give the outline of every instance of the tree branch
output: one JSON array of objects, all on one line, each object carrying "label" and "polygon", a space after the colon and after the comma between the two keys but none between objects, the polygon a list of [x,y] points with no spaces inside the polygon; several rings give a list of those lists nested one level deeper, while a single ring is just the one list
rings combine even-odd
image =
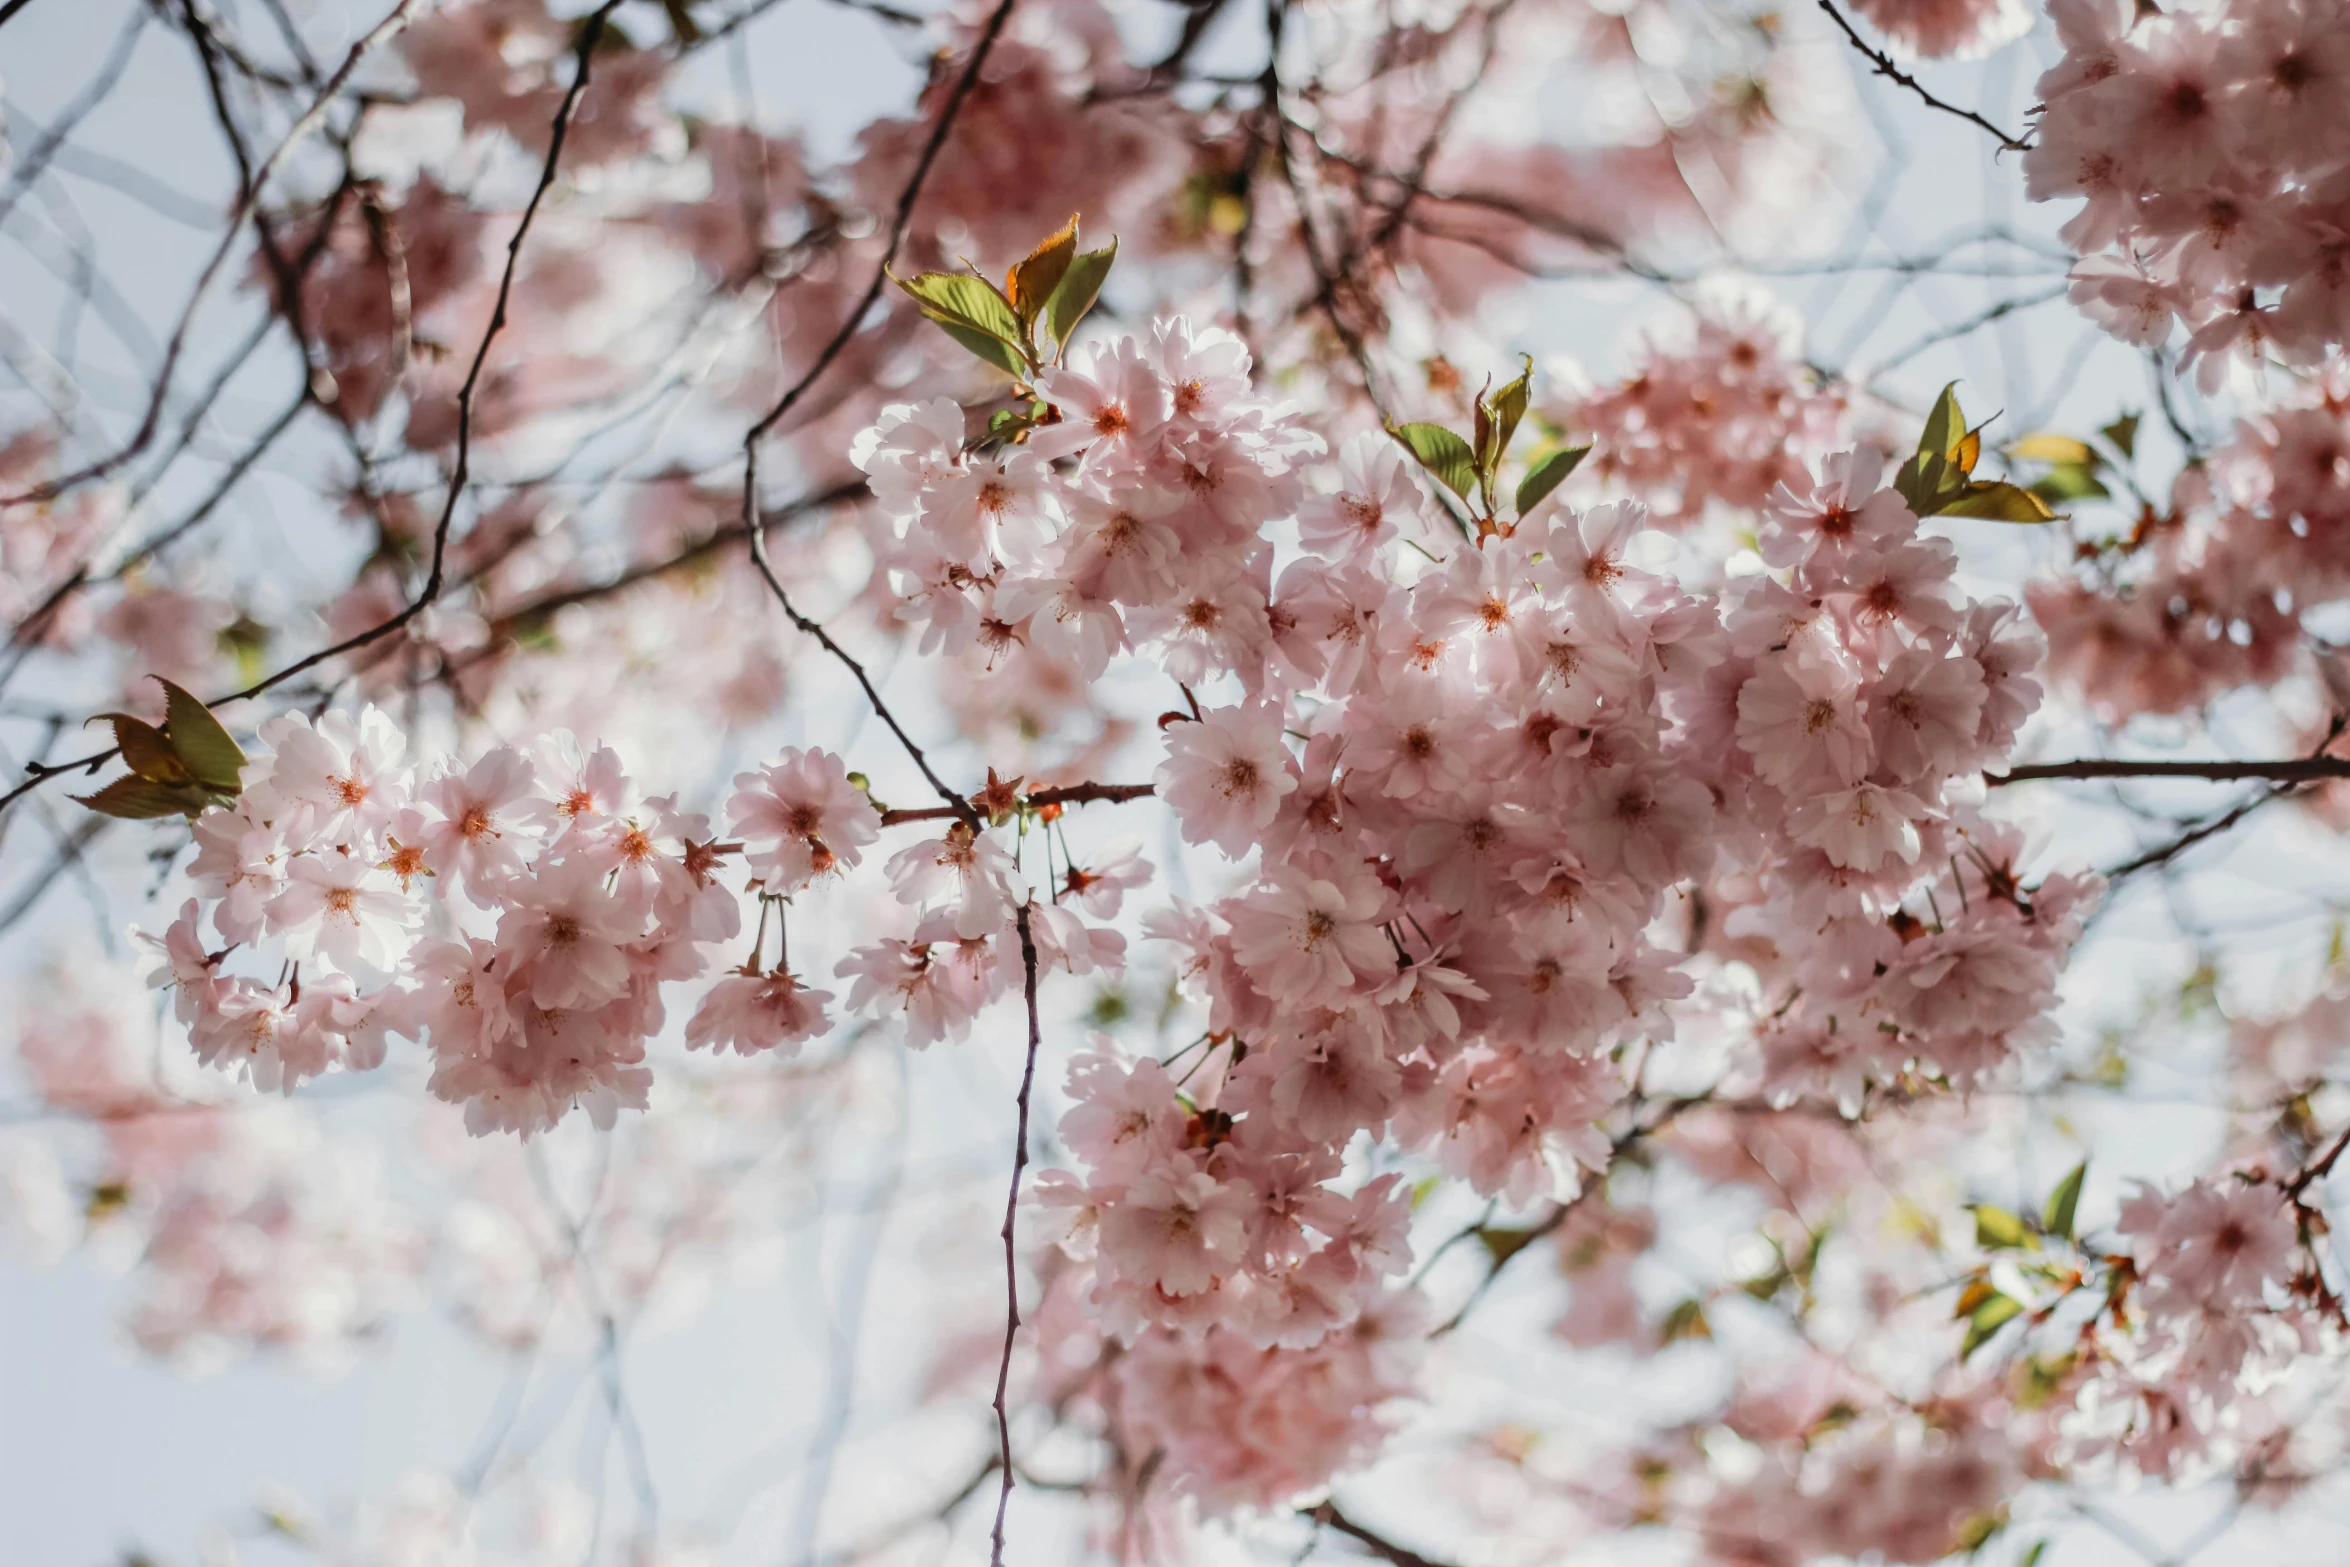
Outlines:
[{"label": "tree branch", "polygon": [[[1102,802],[1122,803],[1154,796],[1154,784],[1109,784],[1085,782],[1068,786],[1038,790],[1022,797],[1021,804],[1029,808]],[[893,826],[905,823],[963,817],[967,813],[951,806],[884,811],[880,825]]]},{"label": "tree branch", "polygon": [[1853,47],[1874,66],[1874,74],[1882,76],[1909,90],[1932,108],[1974,124],[1995,138],[2005,151],[2027,152],[2032,144],[2017,139],[1977,112],[1954,105],[1936,96],[1911,75],[1899,68],[1886,53],[1870,45],[1857,31],[1831,0],[1818,0],[1821,9],[1834,21]]},{"label": "tree branch", "polygon": [[1985,783],[1992,788],[2025,782],[2122,778],[2176,778],[2222,781],[2266,780],[2276,782],[2301,783],[2334,779],[2350,779],[2350,758],[2322,756],[2246,761],[2190,761],[2172,762],[2090,759],[2018,766],[2004,773],[1985,773]]},{"label": "tree branch", "polygon": [[[236,238],[259,205],[264,189],[297,147],[323,122],[343,85],[366,56],[407,29],[422,0],[402,0],[353,47],[310,104],[239,192],[222,238],[203,268],[168,342],[141,423],[129,441],[99,460],[4,500],[6,504],[49,501],[84,483],[111,473],[147,447],[159,427],[175,372],[198,312],[234,251]],[[609,3],[599,11],[589,30],[600,35],[603,17],[614,7]]]},{"label": "tree branch", "polygon": [[1006,1326],[993,1404],[1000,1442],[1001,1486],[991,1537],[991,1567],[1003,1567],[1006,1515],[1015,1478],[1006,1399],[1010,1364],[1020,1321],[1016,1245],[1016,1215],[1028,1154],[1031,1095],[1041,1037],[1038,1004],[1038,956],[1031,923],[1033,902],[1021,905],[1016,920],[1022,956],[1027,1027],[1026,1057],[1018,1095],[1016,1146],[1002,1232],[1006,1274]]}]

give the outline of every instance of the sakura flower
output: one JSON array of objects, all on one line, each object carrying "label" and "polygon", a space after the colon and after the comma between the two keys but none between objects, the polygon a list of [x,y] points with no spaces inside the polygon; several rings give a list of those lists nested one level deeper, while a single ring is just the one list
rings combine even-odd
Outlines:
[{"label": "sakura flower", "polygon": [[1088,916],[1101,921],[1116,917],[1126,892],[1149,884],[1153,874],[1152,863],[1140,856],[1140,840],[1123,836],[1106,844],[1089,865],[1069,864],[1064,872],[1062,895],[1076,900]]},{"label": "sakura flower", "polygon": [[1864,872],[1876,870],[1889,856],[1914,863],[1922,847],[1916,820],[1924,813],[1923,803],[1909,793],[1863,781],[1847,788],[1827,788],[1794,802],[1787,819],[1789,830],[1796,840],[1820,848],[1834,865]]},{"label": "sakura flower", "polygon": [[1799,792],[1815,784],[1851,784],[1867,774],[1874,746],[1863,713],[1858,671],[1849,660],[1826,656],[1803,656],[1791,650],[1759,660],[1754,675],[1739,689],[1737,737],[1761,776],[1784,791]]},{"label": "sakura flower", "polygon": [[1408,522],[1416,535],[1421,494],[1397,443],[1385,434],[1368,432],[1352,437],[1337,454],[1337,492],[1305,501],[1296,514],[1301,542],[1308,551],[1332,561],[1359,563],[1370,559],[1399,534],[1399,522]]},{"label": "sakura flower", "polygon": [[1233,952],[1254,983],[1276,1001],[1292,1005],[1331,1005],[1340,1002],[1357,983],[1393,961],[1393,953],[1377,922],[1387,900],[1376,879],[1358,867],[1350,871],[1333,868],[1332,879],[1323,879],[1295,866],[1282,866],[1269,884],[1249,894],[1232,908]]},{"label": "sakura flower", "polygon": [[829,992],[808,989],[790,972],[780,968],[768,974],[748,968],[725,975],[712,987],[686,1025],[685,1037],[688,1049],[734,1050],[746,1056],[772,1050],[782,1059],[796,1055],[801,1043],[826,1031],[829,1025],[824,1009],[833,999]]},{"label": "sakura flower", "polygon": [[868,797],[851,784],[841,759],[821,749],[784,748],[777,760],[758,772],[737,774],[727,813],[731,830],[742,837],[749,852],[749,866],[771,893],[788,894],[809,885],[815,878],[861,863],[861,850],[879,837],[876,815]]},{"label": "sakura flower", "polygon": [[405,951],[409,927],[415,916],[410,900],[375,866],[353,855],[303,855],[290,864],[285,888],[269,905],[270,928],[287,935],[289,951],[298,958],[321,958],[347,971],[355,964],[379,971],[388,970]]},{"label": "sakura flower", "polygon": [[448,874],[478,907],[493,907],[497,884],[523,869],[523,852],[533,841],[527,804],[536,796],[536,774],[527,756],[509,747],[497,747],[462,773],[451,771],[427,783],[418,794],[423,803],[438,814],[424,829],[422,844],[427,861],[437,871]]},{"label": "sakura flower", "polygon": [[1089,448],[1090,463],[1131,459],[1157,435],[1173,410],[1173,391],[1142,356],[1131,338],[1078,350],[1068,368],[1044,373],[1038,388],[1062,413],[1060,422],[1038,428],[1027,443],[1029,452],[1046,462]]},{"label": "sakura flower", "polygon": [[1225,1186],[1205,1172],[1178,1167],[1142,1175],[1127,1190],[1122,1200],[1103,1214],[1100,1229],[1101,1256],[1121,1275],[1172,1296],[1194,1295],[1208,1289],[1238,1265],[1246,1230],[1247,1193],[1242,1189]]},{"label": "sakura flower", "polygon": [[1016,870],[1013,860],[985,833],[975,833],[966,823],[956,822],[941,837],[916,843],[892,857],[886,867],[899,901],[922,908],[942,904],[957,935],[967,939],[993,935],[1008,926],[1015,903],[1009,880]]},{"label": "sakura flower", "polygon": [[1774,489],[1759,540],[1759,550],[1767,565],[1782,568],[1800,565],[1818,554],[1826,570],[1837,570],[1857,554],[1898,541],[1915,531],[1915,519],[1899,493],[1879,487],[1886,463],[1882,452],[1865,447],[1825,458],[1818,481],[1804,486],[1801,492],[1785,482]]},{"label": "sakura flower", "polygon": [[507,886],[496,943],[511,964],[511,972],[539,1008],[573,1010],[594,1007],[619,997],[631,977],[625,947],[641,934],[642,912],[627,906],[605,888],[603,876],[587,861],[574,860],[534,868],[534,875]]},{"label": "sakura flower", "polygon": [[1168,754],[1155,775],[1158,792],[1178,815],[1186,841],[1213,843],[1234,857],[1242,856],[1278,813],[1282,800],[1298,786],[1295,765],[1282,744],[1279,713],[1268,707],[1212,709],[1197,721],[1173,726],[1168,733]]}]

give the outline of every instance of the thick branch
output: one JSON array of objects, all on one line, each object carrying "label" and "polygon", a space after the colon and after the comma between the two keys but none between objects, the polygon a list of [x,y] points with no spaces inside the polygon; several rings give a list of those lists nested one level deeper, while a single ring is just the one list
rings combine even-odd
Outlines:
[{"label": "thick branch", "polygon": [[2123,778],[2178,778],[2223,781],[2263,780],[2294,783],[2350,778],[2350,758],[2318,756],[2267,760],[2173,762],[2090,759],[2018,766],[2004,773],[1985,773],[1985,783],[1992,787],[2035,781]]}]

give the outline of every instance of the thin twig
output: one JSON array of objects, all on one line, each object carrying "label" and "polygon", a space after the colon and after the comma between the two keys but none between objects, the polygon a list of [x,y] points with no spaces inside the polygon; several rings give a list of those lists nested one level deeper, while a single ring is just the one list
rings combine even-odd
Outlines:
[{"label": "thin twig", "polygon": [[1020,1321],[1016,1243],[1016,1216],[1028,1154],[1031,1094],[1041,1039],[1038,1005],[1038,955],[1031,924],[1032,903],[1023,903],[1016,920],[1022,955],[1027,1028],[1025,1062],[1018,1095],[1017,1130],[1012,1173],[1001,1235],[1004,1247],[1006,1278],[1006,1326],[993,1404],[999,1435],[1002,1485],[991,1535],[991,1567],[1003,1567],[1006,1515],[1015,1479],[1006,1399],[1011,1359]]},{"label": "thin twig", "polygon": [[2022,152],[2030,150],[2030,143],[2017,139],[1979,113],[1950,103],[1934,95],[1913,76],[1900,69],[1886,53],[1872,46],[1862,37],[1831,0],[1818,0],[1820,7],[1836,24],[1856,50],[1871,62],[1875,72],[1908,89],[1931,107],[1974,124],[1997,139],[2004,150]]},{"label": "thin twig", "polygon": [[[407,28],[423,0],[402,0],[353,47],[310,104],[240,190],[221,240],[207,261],[169,339],[141,422],[131,439],[101,459],[4,500],[8,504],[49,501],[86,482],[109,474],[137,455],[153,440],[167,403],[174,374],[200,308],[225,267],[245,222],[258,208],[264,189],[298,146],[323,123],[342,86],[365,57]],[[602,18],[613,6],[606,5],[588,30],[600,35]]]},{"label": "thin twig", "polygon": [[[444,586],[447,548],[455,513],[469,479],[473,400],[490,351],[504,327],[523,244],[545,196],[555,179],[566,136],[578,101],[589,83],[592,53],[603,32],[607,18],[625,0],[608,0],[583,23],[575,51],[575,73],[554,118],[547,157],[539,180],[511,238],[493,312],[458,395],[457,449],[447,494],[436,528],[428,576],[416,597],[400,611],[380,624],[288,664],[249,686],[206,701],[206,707],[215,708],[257,696],[326,661],[374,643],[405,627],[437,600]],[[0,797],[0,810],[56,774],[100,765],[118,753],[112,748],[54,766],[34,764],[30,778]],[[266,165],[258,178],[267,179]]]},{"label": "thin twig", "polygon": [[[1154,796],[1156,789],[1154,784],[1109,784],[1086,782],[1079,784],[1035,791],[1023,797],[1020,803],[1026,808],[1093,803],[1122,803]],[[966,811],[951,807],[930,807],[884,811],[879,822],[884,827],[914,822],[966,817]]]}]

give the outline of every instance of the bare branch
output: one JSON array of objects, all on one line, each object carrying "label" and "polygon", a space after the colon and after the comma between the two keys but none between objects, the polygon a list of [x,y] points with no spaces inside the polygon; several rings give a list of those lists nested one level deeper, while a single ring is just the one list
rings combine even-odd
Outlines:
[{"label": "bare branch", "polygon": [[[46,501],[121,467],[149,445],[159,427],[177,366],[201,306],[224,269],[244,224],[258,208],[264,189],[289,157],[324,121],[344,83],[368,55],[408,28],[423,0],[399,0],[391,12],[357,42],[274,150],[264,159],[238,195],[221,240],[206,263],[170,337],[140,425],[129,441],[99,460],[4,500],[9,504]],[[591,30],[600,35],[602,17],[613,8],[608,4],[598,13]]]},{"label": "bare branch", "polygon": [[1857,31],[1831,0],[1819,0],[1820,7],[1836,24],[1855,50],[1871,62],[1874,72],[1909,90],[1932,108],[1974,124],[1998,140],[2003,150],[2021,152],[2029,150],[2031,144],[2017,139],[1977,112],[1947,102],[1926,89],[1915,77],[1900,69],[1886,53],[1870,45]]},{"label": "bare branch", "polygon": [[2315,756],[2311,757],[2245,761],[2187,761],[2173,762],[2090,759],[2018,766],[2003,773],[1985,773],[1985,783],[1992,788],[2033,781],[2129,778],[2172,778],[2217,781],[2264,780],[2295,783],[2350,778],[2350,757]]},{"label": "bare branch", "polygon": [[1031,924],[1033,903],[1023,903],[1015,919],[1022,953],[1027,1029],[1026,1055],[1018,1097],[1016,1147],[1001,1236],[1005,1255],[1007,1309],[1005,1333],[993,1404],[1000,1441],[1001,1486],[991,1537],[991,1567],[1003,1567],[1006,1514],[1015,1479],[1006,1398],[1011,1358],[1020,1322],[1016,1244],[1016,1216],[1028,1154],[1030,1103],[1041,1034],[1038,1007],[1038,955]]}]

